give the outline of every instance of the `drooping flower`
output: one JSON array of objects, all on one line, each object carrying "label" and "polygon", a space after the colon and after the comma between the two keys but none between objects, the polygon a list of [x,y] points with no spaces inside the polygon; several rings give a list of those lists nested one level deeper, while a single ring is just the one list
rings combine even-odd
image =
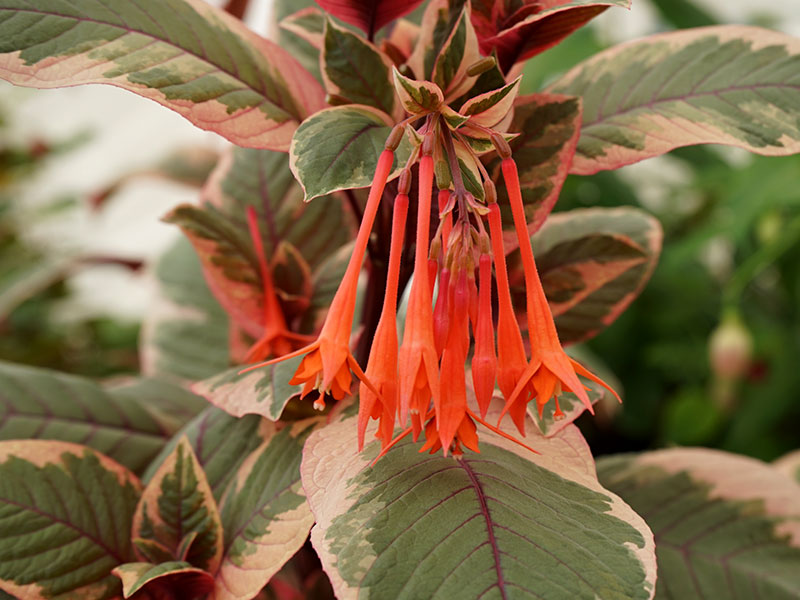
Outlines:
[{"label": "drooping flower", "polygon": [[247,220],[251,239],[257,256],[263,292],[263,321],[264,329],[262,335],[249,349],[244,359],[247,363],[261,361],[270,356],[280,357],[291,352],[301,345],[307,344],[313,337],[292,332],[288,329],[284,314],[274,287],[271,270],[267,262],[258,222],[257,214],[253,206],[247,206]]},{"label": "drooping flower", "polygon": [[351,371],[376,392],[351,353],[349,344],[354,314],[359,274],[370,234],[388,176],[391,171],[394,159],[394,152],[403,134],[403,127],[396,127],[387,139],[386,147],[379,157],[374,177],[352,254],[342,280],[329,309],[324,323],[316,340],[307,346],[278,358],[251,366],[246,371],[298,356],[305,355],[289,384],[303,386],[301,398],[316,389],[321,394],[314,404],[317,409],[325,408],[324,393],[330,393],[335,399],[340,400],[350,393]]},{"label": "drooping flower", "polygon": [[400,179],[399,189],[394,204],[387,282],[382,311],[374,336],[365,373],[374,386],[374,390],[363,381],[359,387],[358,443],[359,451],[363,448],[366,428],[370,417],[379,420],[379,426],[376,435],[385,447],[392,439],[397,408],[397,377],[398,343],[396,314],[400,264],[409,200],[410,172],[404,171]]}]

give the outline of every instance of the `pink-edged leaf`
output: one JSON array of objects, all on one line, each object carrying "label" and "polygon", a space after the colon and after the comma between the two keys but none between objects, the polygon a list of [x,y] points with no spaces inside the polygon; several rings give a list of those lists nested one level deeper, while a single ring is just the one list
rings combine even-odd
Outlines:
[{"label": "pink-edged leaf", "polygon": [[580,95],[585,109],[580,139],[571,172],[583,175],[615,168],[667,152],[681,146],[711,143],[737,146],[762,155],[786,155],[800,152],[800,70],[796,67],[800,56],[800,40],[784,34],[755,27],[733,26],[717,26],[666,33],[616,46],[578,65],[549,87],[550,91]]},{"label": "pink-edged leaf", "polygon": [[360,36],[328,19],[325,26],[324,43],[322,58],[322,74],[327,92],[346,99],[353,103],[372,106],[390,115],[395,115],[396,98],[390,70],[393,65],[391,59],[371,43]]},{"label": "pink-edged leaf", "polygon": [[472,85],[474,79],[466,74],[469,67],[481,58],[475,33],[470,18],[469,3],[465,3],[436,57],[433,67],[432,76],[432,81],[436,83],[442,91],[447,99],[456,98],[465,93]]},{"label": "pink-edged leaf", "polygon": [[[326,109],[305,120],[295,133],[290,152],[290,164],[292,171],[304,190],[306,201],[335,191],[369,186],[372,182],[379,156],[392,129],[393,122],[389,116],[377,109],[364,105],[347,105]],[[412,146],[408,136],[404,136],[395,152],[393,169],[389,178],[397,177],[411,155]]]},{"label": "pink-edged leaf", "polygon": [[[359,597],[398,598],[462,597],[467,589],[470,596],[502,597],[652,598],[655,590],[655,550],[650,533],[641,518],[597,481],[589,448],[574,425],[547,439],[536,433],[532,423],[525,441],[542,453],[537,455],[497,435],[479,429],[481,454],[467,452],[461,459],[418,453],[423,442],[415,443],[406,438],[371,466],[380,446],[375,441],[358,454],[355,416],[343,418],[312,433],[306,445],[301,469],[305,491],[317,522],[310,537],[340,600]],[[496,404],[487,419],[496,423],[500,408]]]},{"label": "pink-edged leaf", "polygon": [[354,25],[366,33],[370,40],[374,37],[374,33],[392,21],[412,12],[423,0],[315,0],[325,11],[347,23]]},{"label": "pink-edged leaf", "polygon": [[156,564],[141,562],[127,563],[120,565],[113,570],[113,574],[120,578],[123,588],[123,597],[129,598],[138,592],[149,594],[154,598],[171,597],[199,598],[204,597],[213,590],[214,580],[212,575],[184,561],[171,561],[166,563]]},{"label": "pink-edged leaf", "polygon": [[[223,531],[218,509],[202,467],[199,463],[187,437],[182,436],[173,450],[161,464],[146,487],[138,504],[132,527],[132,538],[155,542],[171,552],[174,560],[185,561],[198,568],[214,574],[220,565],[223,547]],[[140,558],[146,560],[151,558],[137,548]]]},{"label": "pink-edged leaf", "polygon": [[[522,195],[529,232],[533,234],[542,226],[557,200],[569,170],[569,166],[579,137],[581,117],[581,102],[575,97],[547,94],[535,94],[519,97],[514,104],[514,116],[509,128],[510,132],[520,134],[509,143],[518,168]],[[512,228],[512,223],[504,180],[500,172],[499,161],[495,161],[491,167],[501,206],[505,208],[503,217],[506,228]]]},{"label": "pink-edged leaf", "polygon": [[397,69],[393,69],[393,78],[395,89],[401,105],[408,114],[418,114],[422,115],[439,109],[443,102],[443,95],[441,90],[436,84],[426,81],[417,81],[404,76]]},{"label": "pink-edged leaf", "polygon": [[134,558],[129,536],[131,522],[141,488],[138,479],[124,467],[87,447],[65,442],[25,440],[0,442],[0,589],[19,598],[35,600],[54,598],[81,598],[89,600],[103,600],[120,596],[121,583],[110,573],[114,567]]},{"label": "pink-edged leaf", "polygon": [[602,483],[617,493],[646,519],[655,536],[658,565],[657,597],[696,600],[704,598],[795,598],[800,592],[800,486],[773,467],[758,460],[714,450],[695,448],[675,448],[651,452],[607,457],[598,461],[598,474]]},{"label": "pink-edged leaf", "polygon": [[349,239],[349,226],[341,203],[336,198],[326,198],[312,204],[303,203],[300,189],[289,170],[289,159],[285,153],[246,149],[231,149],[223,158],[204,189],[201,207],[185,205],[174,209],[165,219],[180,225],[193,244],[203,264],[205,276],[211,290],[237,326],[253,338],[259,338],[264,328],[264,288],[256,252],[248,230],[246,215],[248,207],[255,207],[267,261],[272,269],[271,275],[288,326],[302,318],[309,307],[313,293],[311,272]]},{"label": "pink-edged leaf", "polygon": [[500,88],[472,97],[461,107],[460,112],[465,115],[470,117],[470,123],[490,128],[494,127],[506,117],[513,107],[519,88],[521,76],[510,83]]},{"label": "pink-edged leaf", "polygon": [[512,4],[485,0],[479,0],[473,3],[472,18],[482,52],[487,55],[496,52],[501,69],[507,73],[514,64],[527,59],[557,44],[566,37],[611,6],[630,8],[630,0],[525,0],[521,3]]},{"label": "pink-edged leaf", "polygon": [[303,445],[312,430],[323,423],[323,418],[317,417],[279,427],[265,420],[259,432],[263,442],[246,457],[237,471],[221,504],[221,512],[225,535],[223,560],[215,579],[214,600],[248,600],[254,597],[269,580],[304,543],[313,521],[300,480],[299,469]]},{"label": "pink-edged leaf", "polygon": [[229,414],[238,417],[248,414],[257,414],[276,422],[279,419],[287,403],[301,391],[301,387],[288,384],[303,358],[298,357],[243,373],[240,366],[223,372],[211,378],[197,383],[192,386],[194,392],[204,397],[211,403]]},{"label": "pink-edged leaf", "polygon": [[280,22],[280,27],[296,35],[310,44],[312,47],[321,52],[324,46],[325,30],[325,16],[317,7],[307,7],[287,17]]},{"label": "pink-edged leaf", "polygon": [[[661,250],[662,230],[659,221],[640,210],[628,207],[581,209],[552,215],[532,240],[542,283],[553,313],[561,342],[565,344],[589,339],[611,324],[639,294],[655,268]],[[519,278],[511,284],[520,298],[524,299],[524,282]],[[510,262],[516,258],[512,253]]]},{"label": "pink-edged leaf", "polygon": [[106,83],[127,89],[177,111],[197,126],[220,134],[239,145],[287,151],[294,131],[303,118],[323,107],[324,94],[318,82],[284,49],[250,31],[241,21],[199,0],[163,0],[143,8],[133,0],[116,0],[112,3],[81,0],[65,3],[39,3],[34,5],[18,0],[1,0],[0,5],[0,77],[19,85],[48,88],[90,83]]}]

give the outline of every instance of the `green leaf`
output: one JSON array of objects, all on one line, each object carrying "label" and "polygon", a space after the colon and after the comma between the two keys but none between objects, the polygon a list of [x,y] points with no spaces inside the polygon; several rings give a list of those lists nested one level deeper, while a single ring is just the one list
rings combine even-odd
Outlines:
[{"label": "green leaf", "polygon": [[681,146],[712,143],[738,146],[759,154],[774,156],[800,152],[800,39],[756,27],[717,26],[667,33],[616,46],[580,64],[549,87],[550,91],[582,96],[584,116],[580,140],[571,173],[584,174],[615,168],[667,152]]},{"label": "green leaf", "polygon": [[147,4],[146,9],[133,0],[115,0],[113,10],[93,0],[31,4],[22,0],[0,0],[0,77],[18,85],[49,88],[86,83],[107,83],[138,93],[180,113],[200,128],[217,132],[238,145],[287,151],[292,134],[301,120],[323,106],[323,91],[317,82],[287,51],[251,32],[241,21],[199,0],[166,0]]},{"label": "green leaf", "polygon": [[200,263],[188,239],[179,239],[160,259],[155,267],[158,290],[154,304],[146,314],[143,325],[141,351],[142,370],[145,374],[162,377],[179,382],[194,381],[215,374],[229,366],[228,337],[228,318],[210,292],[204,279]]},{"label": "green leaf", "polygon": [[756,460],[718,451],[696,448],[677,448],[636,455],[623,455],[601,459],[598,464],[598,474],[603,484],[618,492],[632,508],[645,517],[655,536],[658,567],[656,599],[677,598],[688,600],[704,598],[755,598],[786,599],[800,597],[800,491],[800,487],[771,466]]},{"label": "green leaf", "polygon": [[[625,207],[611,209],[581,209],[552,215],[532,240],[542,283],[553,313],[561,342],[573,343],[591,338],[613,322],[638,295],[655,268],[661,250],[662,230],[658,221],[641,210]],[[521,279],[511,283],[516,297],[524,298],[524,283]]]},{"label": "green leaf", "polygon": [[149,482],[160,464],[172,453],[179,439],[185,435],[189,440],[207,479],[215,500],[219,503],[240,465],[250,453],[263,442],[264,436],[261,432],[263,428],[268,427],[268,421],[254,415],[236,418],[215,407],[210,406],[183,429],[153,462],[142,478],[144,482]]},{"label": "green leaf", "polygon": [[146,590],[156,597],[160,594],[173,598],[183,597],[191,598],[203,597],[213,590],[214,580],[210,574],[183,561],[171,561],[165,563],[153,564],[142,562],[125,563],[115,568],[113,572],[122,582],[124,598],[128,598],[139,591]]},{"label": "green leaf", "polygon": [[390,115],[394,114],[395,104],[395,91],[390,77],[391,59],[371,43],[347,29],[340,27],[328,18],[325,29],[322,73],[328,93],[343,97],[354,103],[372,106]]},{"label": "green leaf", "polygon": [[221,506],[221,514],[225,532],[224,553],[222,563],[216,575],[215,600],[233,600],[253,597],[302,545],[314,520],[302,489],[299,470],[304,442],[315,426],[323,422],[323,418],[315,418],[279,427],[265,420],[261,431],[263,442],[247,456],[239,468]]},{"label": "green leaf", "polygon": [[[581,116],[581,102],[574,97],[545,94],[535,94],[517,98],[514,107],[514,116],[508,131],[521,133],[509,143],[518,168],[522,195],[529,231],[532,235],[542,226],[557,200],[569,170],[569,165],[578,141]],[[502,207],[508,207],[506,186],[500,171],[500,163],[497,159],[492,165],[493,178],[498,188],[498,197]],[[510,209],[503,210],[505,226],[510,227],[512,223]]]},{"label": "green leaf", "polygon": [[521,76],[510,83],[499,88],[472,97],[461,107],[460,112],[470,117],[470,123],[490,128],[498,125],[507,115],[511,110],[518,93]]},{"label": "green leaf", "polygon": [[[572,425],[552,438],[530,435],[525,440],[542,453],[538,456],[497,435],[480,431],[480,454],[468,452],[460,459],[418,454],[421,444],[403,440],[371,467],[379,448],[375,441],[357,455],[355,417],[348,417],[313,432],[306,445],[302,467],[303,484],[317,522],[310,536],[339,599],[362,597],[391,598],[432,598],[527,597],[629,599],[650,599],[655,585],[655,557],[651,535],[641,519],[618,498],[600,486],[594,474],[592,458],[578,430]],[[488,419],[496,423],[497,409]]]},{"label": "green leaf", "polygon": [[87,445],[105,454],[137,473],[142,471],[161,450],[172,435],[205,405],[201,398],[169,384],[141,381],[122,388],[106,389],[90,380],[53,371],[0,362],[0,440],[21,439],[46,439]]},{"label": "green leaf", "polygon": [[137,478],[125,468],[88,448],[70,443],[27,440],[0,442],[0,588],[20,598],[81,598],[100,600],[119,596],[121,586],[111,572],[114,567],[131,559],[130,525],[141,488]]},{"label": "green leaf", "polygon": [[[338,190],[365,187],[371,184],[379,156],[384,148],[386,139],[391,131],[392,123],[388,116],[372,107],[359,105],[349,105],[322,110],[304,121],[295,134],[290,152],[290,167],[305,191],[305,199],[309,200]],[[390,177],[397,176],[411,154],[411,143],[405,135],[395,153],[394,167]]]},{"label": "green leaf", "polygon": [[237,418],[247,414],[257,414],[274,421],[279,419],[284,408],[291,398],[300,393],[301,387],[288,384],[303,357],[297,357],[241,374],[242,367],[236,367],[193,385],[193,391],[204,397],[211,403]]},{"label": "green leaf", "polygon": [[[211,573],[215,573],[221,562],[223,531],[219,513],[208,482],[187,437],[182,436],[170,455],[163,461],[142,493],[133,522],[132,538],[156,542],[171,552],[173,559],[187,562],[193,566]],[[150,557],[141,555],[146,560]]]}]

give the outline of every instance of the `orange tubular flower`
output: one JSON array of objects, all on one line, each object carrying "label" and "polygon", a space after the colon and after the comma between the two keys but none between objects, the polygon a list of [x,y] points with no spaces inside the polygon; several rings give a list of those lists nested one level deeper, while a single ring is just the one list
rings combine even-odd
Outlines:
[{"label": "orange tubular flower", "polygon": [[433,160],[429,153],[420,158],[418,190],[418,211],[414,276],[407,309],[404,335],[398,358],[399,386],[399,415],[401,423],[405,423],[410,412],[414,429],[414,439],[418,437],[422,424],[422,415],[427,415],[429,402],[433,398],[435,406],[439,406],[440,394],[438,360],[434,341],[430,286],[427,261],[432,188],[433,182]]},{"label": "orange tubular flower", "polygon": [[494,389],[497,369],[497,359],[495,350],[491,298],[491,255],[482,253],[479,259],[479,303],[476,326],[474,332],[475,346],[472,364],[472,374],[474,390],[482,418],[486,417]]},{"label": "orange tubular flower", "polygon": [[258,224],[257,215],[253,206],[247,206],[247,218],[250,235],[255,249],[258,260],[263,290],[264,328],[263,334],[252,346],[245,357],[244,362],[254,362],[261,361],[270,356],[282,356],[311,341],[312,336],[303,335],[289,331],[273,284],[270,267],[267,263],[262,240]]},{"label": "orange tubular flower", "polygon": [[469,293],[466,270],[461,270],[452,292],[452,309],[447,340],[442,354],[441,369],[441,379],[447,383],[441,389],[441,402],[435,409],[440,441],[446,455],[459,427],[465,416],[467,407],[464,368],[469,349]]},{"label": "orange tubular flower", "polygon": [[525,218],[517,168],[509,153],[504,152],[499,148],[503,158],[501,166],[508,193],[520,249],[526,285],[527,313],[531,353],[531,359],[510,397],[506,395],[506,404],[502,412],[513,412],[515,406],[527,404],[528,394],[522,392],[531,384],[536,392],[537,403],[540,414],[551,397],[556,396],[556,415],[561,414],[557,396],[563,390],[575,393],[592,414],[593,408],[583,385],[578,378],[579,374],[604,386],[616,395],[610,387],[575,361],[566,355],[560,343],[552,315],[537,272]]},{"label": "orange tubular flower", "polygon": [[[523,375],[528,365],[522,338],[511,300],[503,240],[502,226],[499,206],[495,202],[490,204],[488,216],[498,289],[498,320],[497,331],[498,361],[497,378],[500,389],[507,402],[506,407],[519,431],[524,435],[524,427],[527,402],[535,395],[535,389],[529,380],[523,380]],[[523,385],[515,394],[524,398],[523,402],[509,404],[509,400],[513,398],[518,384]]]},{"label": "orange tubular flower", "polygon": [[397,372],[398,342],[396,316],[398,285],[401,255],[404,237],[409,200],[407,185],[401,175],[400,192],[395,198],[386,290],[381,314],[372,343],[365,376],[373,383],[377,393],[362,381],[360,385],[360,400],[358,420],[358,442],[359,452],[363,449],[365,433],[369,418],[381,419],[376,436],[382,440],[382,447],[386,447],[392,438],[397,407]]},{"label": "orange tubular flower", "polygon": [[304,385],[301,396],[305,397],[311,390],[318,389],[321,397],[313,404],[318,410],[325,407],[323,395],[328,392],[338,401],[350,393],[351,370],[377,394],[377,390],[371,385],[350,351],[349,344],[356,300],[358,279],[368,241],[383,191],[394,161],[393,139],[399,140],[402,130],[399,135],[391,134],[387,146],[380,156],[352,254],[345,273],[327,314],[325,321],[317,339],[307,346],[282,357],[251,366],[242,372],[305,354],[304,358],[289,383],[293,385]]}]

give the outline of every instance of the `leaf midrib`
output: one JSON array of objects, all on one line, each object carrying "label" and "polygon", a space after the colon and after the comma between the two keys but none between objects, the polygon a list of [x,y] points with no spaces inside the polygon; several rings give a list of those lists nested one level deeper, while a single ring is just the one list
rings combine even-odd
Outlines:
[{"label": "leaf midrib", "polygon": [[[21,13],[29,13],[45,16],[51,16],[74,21],[93,23],[117,29],[127,33],[138,34],[177,49],[189,56],[211,66],[216,70],[232,78],[246,88],[260,95],[263,100],[281,109],[291,118],[298,118],[282,102],[270,98],[263,87],[256,87],[242,79],[238,73],[232,73],[216,63],[204,53],[199,55],[170,40],[162,39],[151,33],[125,25],[124,26],[84,16],[76,17],[56,12],[51,12],[34,9],[26,9],[4,8],[0,7],[0,12]],[[71,56],[68,54],[56,54],[55,56]],[[235,32],[229,31],[231,35],[239,37]],[[244,110],[252,110],[252,106]],[[264,72],[259,68],[259,74]]]}]

